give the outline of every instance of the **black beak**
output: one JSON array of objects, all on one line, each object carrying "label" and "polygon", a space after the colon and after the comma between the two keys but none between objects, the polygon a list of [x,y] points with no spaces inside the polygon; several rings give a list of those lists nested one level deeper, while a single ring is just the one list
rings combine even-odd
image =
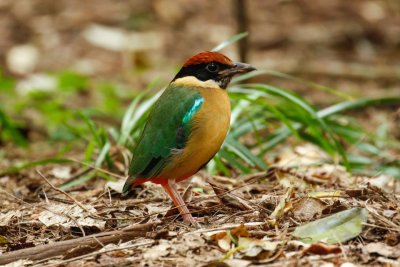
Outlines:
[{"label": "black beak", "polygon": [[237,74],[241,74],[249,72],[256,70],[257,69],[248,64],[238,62],[234,64],[234,66],[228,69],[226,69],[220,72],[219,75],[225,77],[229,76],[231,77]]}]

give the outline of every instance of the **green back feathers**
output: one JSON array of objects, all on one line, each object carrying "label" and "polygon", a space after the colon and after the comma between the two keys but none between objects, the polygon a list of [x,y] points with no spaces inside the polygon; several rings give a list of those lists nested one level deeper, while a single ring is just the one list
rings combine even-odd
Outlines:
[{"label": "green back feathers", "polygon": [[147,120],[145,127],[137,144],[133,152],[133,156],[129,170],[129,177],[124,186],[123,193],[127,193],[134,182],[140,178],[152,178],[157,177],[169,162],[172,154],[178,149],[183,149],[187,141],[191,131],[191,121],[193,117],[201,107],[204,100],[199,92],[196,89],[177,87],[170,85],[160,97],[155,104]]}]

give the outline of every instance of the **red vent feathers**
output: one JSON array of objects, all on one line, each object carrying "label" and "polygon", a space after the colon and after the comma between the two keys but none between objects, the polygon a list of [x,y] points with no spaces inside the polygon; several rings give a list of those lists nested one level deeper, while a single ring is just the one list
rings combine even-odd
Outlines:
[{"label": "red vent feathers", "polygon": [[205,63],[212,62],[218,62],[227,65],[233,65],[233,63],[229,58],[222,54],[217,52],[213,52],[205,51],[206,52],[201,52],[195,55],[190,58],[185,62],[184,67]]}]

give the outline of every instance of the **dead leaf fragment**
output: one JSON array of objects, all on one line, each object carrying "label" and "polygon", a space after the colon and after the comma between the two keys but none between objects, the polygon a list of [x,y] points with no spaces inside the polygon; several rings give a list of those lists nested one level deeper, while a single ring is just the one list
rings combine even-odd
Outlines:
[{"label": "dead leaf fragment", "polygon": [[245,225],[243,224],[241,224],[241,225],[231,230],[231,234],[236,236],[239,237],[246,237],[250,236],[250,235]]},{"label": "dead leaf fragment", "polygon": [[271,252],[275,251],[280,242],[273,242],[263,239],[259,239],[244,237],[239,237],[238,243],[238,247],[242,248],[241,253],[240,251],[241,256],[244,256],[252,258],[256,257],[262,252],[266,251]]},{"label": "dead leaf fragment", "polygon": [[69,179],[71,176],[71,167],[67,166],[60,166],[53,168],[51,171],[52,175],[57,178],[62,179]]},{"label": "dead leaf fragment", "polygon": [[220,187],[209,182],[209,183],[221,202],[225,205],[231,208],[233,208],[239,210],[247,211],[248,210],[253,210],[253,209],[246,201],[239,197],[233,194],[228,193],[228,191],[223,189]]},{"label": "dead leaf fragment", "polygon": [[388,218],[390,218],[394,217],[394,215],[398,212],[394,210],[384,210],[382,213],[382,215]]},{"label": "dead leaf fragment", "polygon": [[242,267],[246,267],[250,266],[252,262],[248,260],[238,259],[227,259],[229,260],[225,260],[224,263],[225,263],[229,266]]},{"label": "dead leaf fragment", "polygon": [[155,260],[161,257],[166,256],[170,253],[168,249],[172,246],[166,242],[152,247],[145,252],[143,256],[144,256],[145,259],[151,260]]},{"label": "dead leaf fragment", "polygon": [[105,188],[109,188],[119,193],[122,193],[122,190],[125,183],[125,180],[119,180],[117,181],[108,181],[105,186],[107,187]]},{"label": "dead leaf fragment", "polygon": [[394,258],[399,258],[400,256],[400,246],[392,247],[384,243],[380,242],[376,242],[374,243],[370,243],[362,247],[363,253],[373,254],[374,253],[385,257]]},{"label": "dead leaf fragment", "polygon": [[245,225],[243,224],[242,224],[229,231],[219,232],[211,236],[211,240],[217,241],[218,246],[225,251],[227,251],[231,249],[231,245],[233,241],[237,246],[239,237],[249,237],[250,235]]},{"label": "dead leaf fragment", "polygon": [[[51,204],[47,206],[47,210],[41,212],[38,217],[39,221],[48,227],[54,225],[61,226],[66,228],[75,227],[95,227],[100,230],[104,230],[105,226],[105,221],[97,219],[91,218],[83,209],[76,205],[70,205],[59,203],[55,204]],[[92,207],[86,206],[87,209],[96,214],[96,210]]]},{"label": "dead leaf fragment", "polygon": [[318,215],[321,215],[326,205],[324,202],[316,198],[306,197],[308,198],[303,198],[293,204],[293,212],[294,216],[297,220],[304,221],[308,221],[314,218]]},{"label": "dead leaf fragment", "polygon": [[292,208],[292,204],[291,199],[294,189],[293,187],[289,187],[285,194],[280,200],[279,204],[277,205],[275,209],[270,216],[273,220],[278,219],[282,216],[283,216],[284,213]]},{"label": "dead leaf fragment", "polygon": [[334,245],[327,245],[323,243],[314,243],[316,244],[312,244],[311,246],[304,250],[304,253],[315,254],[319,255],[336,254],[341,252],[341,250],[340,246]]},{"label": "dead leaf fragment", "polygon": [[230,250],[232,241],[230,237],[227,235],[226,235],[221,238],[217,240],[217,243],[219,247],[225,251],[226,251]]},{"label": "dead leaf fragment", "polygon": [[11,220],[15,217],[21,217],[22,215],[22,214],[19,210],[13,211],[14,210],[4,213],[0,213],[0,226],[8,226]]}]

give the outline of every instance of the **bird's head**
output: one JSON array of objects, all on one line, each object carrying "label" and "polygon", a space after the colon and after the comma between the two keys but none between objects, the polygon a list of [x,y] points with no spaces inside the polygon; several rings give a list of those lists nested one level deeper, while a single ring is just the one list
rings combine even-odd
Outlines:
[{"label": "bird's head", "polygon": [[256,69],[249,64],[232,62],[229,58],[222,54],[217,52],[204,51],[197,54],[188,59],[175,77],[172,82],[189,86],[212,87],[219,87],[225,90],[234,75],[249,72]]}]

